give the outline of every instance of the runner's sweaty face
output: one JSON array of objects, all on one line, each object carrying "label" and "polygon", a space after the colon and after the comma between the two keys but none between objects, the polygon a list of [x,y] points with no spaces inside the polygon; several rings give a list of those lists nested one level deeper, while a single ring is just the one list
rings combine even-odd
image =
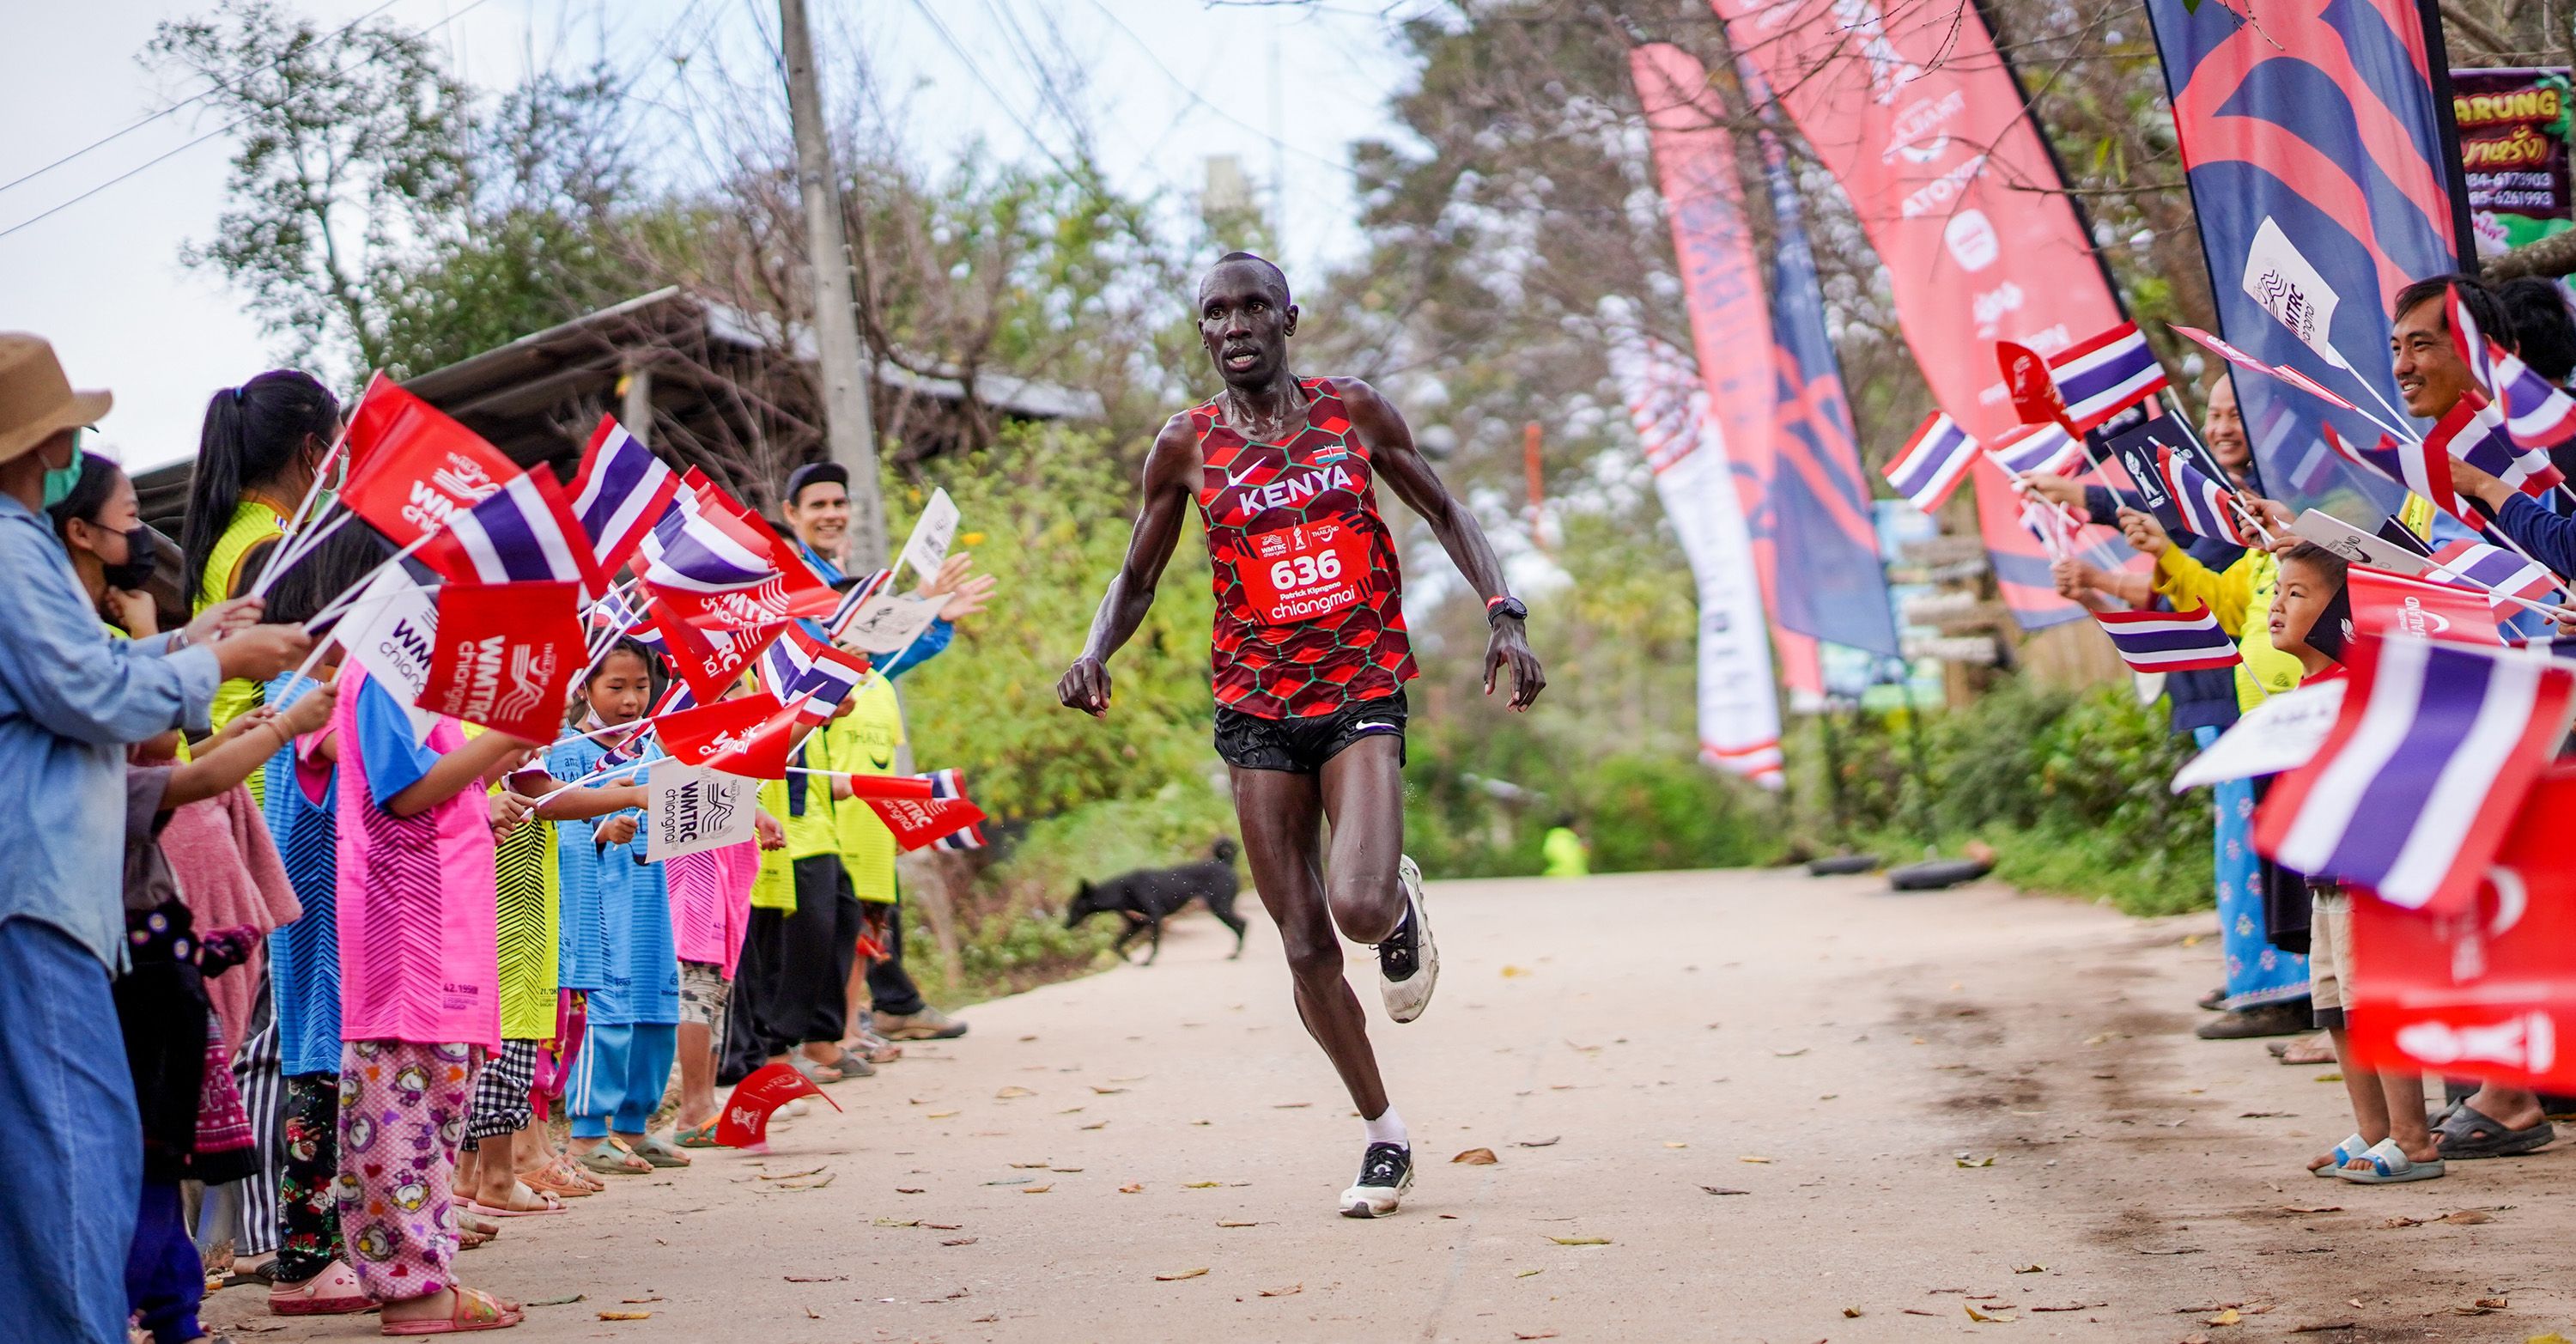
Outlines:
[{"label": "runner's sweaty face", "polygon": [[1202,342],[1225,383],[1240,390],[1261,387],[1276,379],[1286,368],[1286,340],[1296,329],[1298,310],[1290,301],[1283,282],[1269,266],[1247,260],[1216,265],[1201,281],[1198,295],[1198,319]]}]

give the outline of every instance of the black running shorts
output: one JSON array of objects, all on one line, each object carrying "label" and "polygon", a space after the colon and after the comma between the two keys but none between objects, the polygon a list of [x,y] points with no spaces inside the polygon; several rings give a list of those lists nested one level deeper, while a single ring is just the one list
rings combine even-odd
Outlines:
[{"label": "black running shorts", "polygon": [[1401,764],[1403,757],[1403,734],[1409,711],[1405,695],[1400,689],[1392,696],[1350,703],[1332,714],[1278,719],[1262,718],[1220,705],[1216,710],[1214,744],[1221,759],[1238,768],[1305,774],[1318,773],[1325,762],[1355,742],[1370,736],[1391,735],[1396,739]]}]

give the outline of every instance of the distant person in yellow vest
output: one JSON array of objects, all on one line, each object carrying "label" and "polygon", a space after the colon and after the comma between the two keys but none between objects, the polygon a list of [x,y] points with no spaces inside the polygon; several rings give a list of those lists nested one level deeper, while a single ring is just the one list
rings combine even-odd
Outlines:
[{"label": "distant person in yellow vest", "polygon": [[[182,546],[182,593],[193,614],[248,591],[325,459],[341,423],[339,400],[312,375],[296,370],[274,370],[213,394],[204,417],[199,452],[190,481]],[[210,712],[215,729],[261,701],[261,684],[247,679],[231,679],[221,684]]]},{"label": "distant person in yellow vest", "polygon": [[1542,841],[1543,875],[1552,878],[1581,878],[1589,875],[1588,860],[1588,846],[1574,828],[1576,819],[1572,813],[1560,813]]}]

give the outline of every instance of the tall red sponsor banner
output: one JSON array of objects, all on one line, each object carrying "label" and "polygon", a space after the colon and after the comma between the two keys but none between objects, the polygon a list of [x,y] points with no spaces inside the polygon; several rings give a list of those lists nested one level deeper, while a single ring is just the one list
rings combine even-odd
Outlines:
[{"label": "tall red sponsor banner", "polygon": [[1795,704],[1820,705],[1824,688],[1816,640],[1779,624],[1778,547],[1770,504],[1777,467],[1772,323],[1744,210],[1732,137],[1725,125],[1725,109],[1712,95],[1705,69],[1692,56],[1669,44],[1649,44],[1630,51],[1631,74],[1648,122],[1653,155],[1674,241],[1699,370],[1708,396],[1707,424],[1716,430],[1732,467],[1781,674]]},{"label": "tall red sponsor banner", "polygon": [[[1970,5],[1904,6],[1888,12],[1872,0],[1711,0],[1738,54],[1756,70],[1844,191],[1890,276],[1900,327],[1941,409],[1978,440],[1991,444],[2020,422],[1995,360],[1994,342],[2013,341],[2046,356],[2124,320],[2069,199],[2055,193],[2063,181],[1978,13]],[[2001,472],[1981,459],[1975,466],[1980,525],[2002,595],[2025,629],[2078,618],[2083,610],[2055,595],[2039,543],[2019,525],[2019,503]]]}]

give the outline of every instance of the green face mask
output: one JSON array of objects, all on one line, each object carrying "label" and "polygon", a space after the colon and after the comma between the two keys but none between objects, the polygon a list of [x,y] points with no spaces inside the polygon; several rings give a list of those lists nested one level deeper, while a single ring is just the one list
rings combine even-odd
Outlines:
[{"label": "green face mask", "polygon": [[61,468],[47,467],[43,477],[43,507],[48,508],[68,497],[76,487],[82,473],[83,455],[79,442],[80,432],[75,430],[69,464]]}]

